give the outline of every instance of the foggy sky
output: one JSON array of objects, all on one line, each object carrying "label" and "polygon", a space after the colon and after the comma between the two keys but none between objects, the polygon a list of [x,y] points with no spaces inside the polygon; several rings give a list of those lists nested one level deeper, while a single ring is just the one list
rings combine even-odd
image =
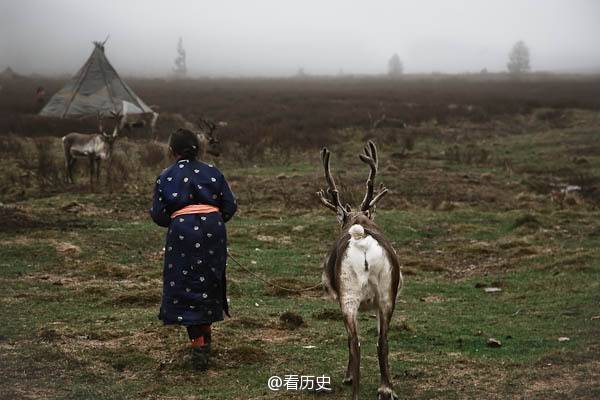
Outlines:
[{"label": "foggy sky", "polygon": [[111,34],[105,50],[113,65],[122,75],[167,76],[172,73],[178,38],[183,37],[190,76],[292,76],[300,67],[310,74],[374,74],[385,73],[388,59],[395,53],[399,54],[407,73],[436,71],[452,73],[505,70],[509,50],[516,41],[524,39],[531,51],[532,70],[577,71],[600,71],[600,0],[368,0],[363,1],[343,0],[169,0],[0,0],[0,69],[10,66],[19,73],[74,74],[90,54],[93,40],[102,40]]}]

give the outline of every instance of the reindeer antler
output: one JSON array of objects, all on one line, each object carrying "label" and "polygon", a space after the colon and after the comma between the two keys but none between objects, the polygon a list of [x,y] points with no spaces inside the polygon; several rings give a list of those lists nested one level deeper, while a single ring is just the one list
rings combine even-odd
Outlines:
[{"label": "reindeer antler", "polygon": [[197,123],[208,131],[204,132],[210,136],[211,136],[216,129],[217,127],[215,123],[209,120],[203,118],[199,118]]},{"label": "reindeer antler", "polygon": [[111,111],[112,116],[115,121],[115,126],[113,130],[112,136],[116,138],[118,134],[122,120],[122,116],[123,116],[120,110],[116,111]]},{"label": "reindeer antler", "polygon": [[99,111],[97,111],[97,112],[98,130],[100,134],[102,134],[104,133],[103,122],[102,124],[103,114]]},{"label": "reindeer antler", "polygon": [[378,168],[378,158],[376,146],[370,139],[364,149],[364,154],[360,154],[359,156],[362,161],[369,165],[370,171],[366,184],[366,193],[360,207],[361,211],[367,211],[373,207],[384,196],[388,193],[388,189],[381,185],[376,195],[374,197],[374,182]]},{"label": "reindeer antler", "polygon": [[346,209],[342,206],[339,195],[339,192],[330,171],[330,157],[331,153],[327,148],[323,148],[321,152],[321,157],[324,169],[326,181],[327,181],[328,187],[326,190],[322,189],[317,192],[316,195],[323,205],[332,210],[336,212],[340,209],[346,212]]},{"label": "reindeer antler", "polygon": [[384,103],[380,102],[379,106],[381,110],[381,116],[378,118],[373,118],[371,112],[368,112],[369,119],[371,124],[370,129],[373,130],[377,129],[379,125],[386,121],[387,118]]}]

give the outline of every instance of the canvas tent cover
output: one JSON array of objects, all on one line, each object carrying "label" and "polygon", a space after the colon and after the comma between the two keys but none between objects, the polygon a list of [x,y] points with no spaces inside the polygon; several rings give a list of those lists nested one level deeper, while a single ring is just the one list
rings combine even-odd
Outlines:
[{"label": "canvas tent cover", "polygon": [[153,112],[131,89],[119,76],[105,56],[103,43],[95,42],[92,54],[75,76],[60,90],[54,95],[40,112],[40,115],[63,118],[68,117],[77,117],[89,115],[95,115],[99,112],[105,114],[118,111],[124,114],[144,114]]},{"label": "canvas tent cover", "polygon": [[10,67],[8,67],[3,70],[5,71],[0,72],[0,80],[10,80],[15,79],[19,77]]}]

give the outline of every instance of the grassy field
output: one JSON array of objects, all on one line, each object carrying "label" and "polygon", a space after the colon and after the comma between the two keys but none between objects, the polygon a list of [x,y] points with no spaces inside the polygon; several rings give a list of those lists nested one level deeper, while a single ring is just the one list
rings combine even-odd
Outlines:
[{"label": "grassy field", "polygon": [[[332,164],[348,202],[360,202],[367,171],[356,156],[365,137],[374,137],[382,149],[380,178],[392,192],[381,203],[376,219],[398,249],[405,281],[390,332],[390,362],[394,386],[401,398],[428,399],[591,399],[600,398],[600,133],[598,112],[564,108],[559,110],[535,109],[528,113],[497,116],[485,121],[452,119],[440,125],[427,120],[401,130],[366,131],[352,126],[335,128]],[[187,336],[182,328],[163,327],[157,317],[161,293],[163,231],[147,217],[153,178],[168,161],[162,157],[150,168],[147,143],[127,138],[117,142],[116,165],[128,173],[114,173],[114,182],[89,191],[82,171],[77,186],[68,187],[61,183],[59,146],[55,139],[30,139],[2,136],[0,166],[11,169],[0,180],[4,189],[0,211],[0,376],[0,399],[199,399],[348,398],[351,390],[341,383],[347,360],[346,334],[337,305],[315,290],[296,295],[270,288],[229,261],[228,271],[232,318],[214,326],[215,359],[207,373],[194,373],[187,362]],[[283,155],[267,151],[257,159],[233,160],[225,156],[216,162],[230,180],[240,202],[240,212],[228,225],[231,251],[241,263],[263,277],[289,287],[304,288],[320,281],[322,259],[338,229],[335,217],[318,205],[314,193],[324,184],[317,147]],[[366,312],[358,322],[362,340],[362,398],[375,398],[379,379],[376,352],[376,320]],[[271,392],[266,385],[270,375],[330,375],[333,393]],[[580,185],[582,190],[562,196],[559,191],[567,185]],[[299,325],[282,318],[290,312],[303,320]],[[501,347],[488,347],[490,337],[501,341]],[[27,155],[32,165],[18,161],[19,155]],[[491,286],[502,291],[486,293]]]}]

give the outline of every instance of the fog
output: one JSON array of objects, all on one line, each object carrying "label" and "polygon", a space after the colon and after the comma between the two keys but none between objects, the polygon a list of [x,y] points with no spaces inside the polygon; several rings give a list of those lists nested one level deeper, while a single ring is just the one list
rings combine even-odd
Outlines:
[{"label": "fog", "polygon": [[345,0],[254,0],[188,1],[112,0],[92,1],[70,0],[0,0],[0,68],[11,67],[19,73],[74,74],[92,51],[91,41],[103,40],[110,34],[105,50],[113,65],[124,75],[165,76],[172,74],[178,38],[182,36],[187,55],[188,76],[290,76],[302,67],[307,74],[380,74],[386,72],[388,59],[395,53],[399,54],[407,73],[445,72],[450,73],[477,72],[484,68],[492,72],[505,70],[509,50],[517,40],[524,40],[531,50],[531,68],[537,71],[600,72],[600,0],[422,0],[418,1],[382,0],[359,1]]}]

